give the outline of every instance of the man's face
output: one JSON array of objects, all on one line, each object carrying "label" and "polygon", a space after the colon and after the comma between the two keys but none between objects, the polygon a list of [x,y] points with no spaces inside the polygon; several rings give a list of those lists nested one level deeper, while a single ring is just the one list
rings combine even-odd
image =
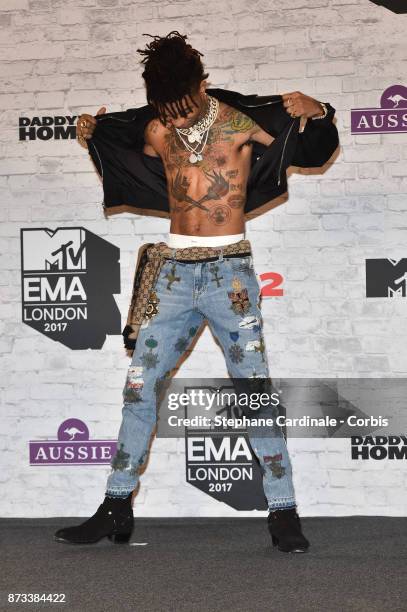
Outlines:
[{"label": "man's face", "polygon": [[186,95],[175,103],[167,103],[163,110],[162,119],[166,126],[166,127],[187,128],[196,123],[205,112],[207,107],[207,101],[204,89],[199,89],[197,92]]}]

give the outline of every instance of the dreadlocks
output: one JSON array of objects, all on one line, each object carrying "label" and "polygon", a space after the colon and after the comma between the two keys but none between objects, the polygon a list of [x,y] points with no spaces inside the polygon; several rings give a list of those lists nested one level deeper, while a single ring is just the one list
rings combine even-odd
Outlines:
[{"label": "dreadlocks", "polygon": [[[146,56],[140,61],[146,65],[142,75],[146,84],[146,93],[148,103],[154,106],[161,120],[165,123],[167,111],[173,118],[178,114],[185,117],[188,111],[192,110],[188,104],[188,99],[196,106],[190,95],[198,90],[200,82],[208,77],[208,73],[205,73],[200,57],[202,54],[186,42],[187,36],[181,34],[177,31],[172,31],[164,37],[147,35],[154,39],[147,44],[145,49],[136,49],[140,54]],[[185,108],[181,101],[182,97],[186,99],[187,104]],[[172,110],[171,105],[177,109],[177,114]]]}]

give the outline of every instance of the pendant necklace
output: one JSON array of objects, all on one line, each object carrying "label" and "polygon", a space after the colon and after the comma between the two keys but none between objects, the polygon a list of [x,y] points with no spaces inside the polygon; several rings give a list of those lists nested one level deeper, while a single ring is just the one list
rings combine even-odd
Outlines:
[{"label": "pendant necklace", "polygon": [[[208,138],[210,128],[214,122],[216,120],[219,108],[219,101],[214,97],[207,95],[209,102],[209,108],[207,113],[202,119],[192,126],[188,128],[174,128],[177,134],[186,149],[191,153],[189,157],[189,162],[193,164],[203,159],[202,153]],[[195,147],[191,143],[197,143]]]}]

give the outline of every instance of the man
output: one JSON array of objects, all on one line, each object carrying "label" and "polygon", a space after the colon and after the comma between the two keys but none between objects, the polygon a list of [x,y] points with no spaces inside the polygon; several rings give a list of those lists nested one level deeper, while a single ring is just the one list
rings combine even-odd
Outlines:
[{"label": "man", "polygon": [[[148,105],[139,109],[107,114],[103,106],[94,117],[84,113],[78,120],[78,138],[89,147],[89,152],[103,181],[105,208],[126,205],[144,213],[168,215],[171,221],[168,242],[148,245],[140,254],[127,324],[123,332],[126,346],[134,350],[123,392],[123,416],[118,439],[118,450],[112,461],[105,499],[94,516],[79,526],[57,530],[56,541],[76,543],[92,543],[107,535],[116,542],[128,542],[133,529],[132,494],[139,481],[139,470],[148,455],[148,444],[156,422],[156,395],[160,382],[169,375],[183,353],[188,350],[202,323],[206,320],[223,350],[229,374],[235,379],[269,378],[260,305],[260,288],[254,269],[250,242],[244,238],[245,217],[286,191],[285,171],[288,165],[317,166],[328,160],[338,143],[336,127],[332,124],[333,108],[299,92],[262,98],[208,88],[199,52],[186,43],[187,37],[174,31],[163,37],[157,37],[142,51]],[[264,489],[269,508],[268,525],[274,544],[283,552],[306,552],[310,544],[302,533],[296,506],[290,461],[282,431],[275,426],[264,436],[255,428],[248,430],[250,445],[262,468]],[[275,416],[270,406],[264,412]]]}]

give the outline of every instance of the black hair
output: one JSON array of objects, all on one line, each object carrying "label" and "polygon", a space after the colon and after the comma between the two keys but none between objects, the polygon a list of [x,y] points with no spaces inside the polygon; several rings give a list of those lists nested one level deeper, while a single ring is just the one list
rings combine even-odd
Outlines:
[{"label": "black hair", "polygon": [[[200,58],[203,54],[193,48],[190,44],[186,43],[187,37],[175,30],[163,37],[144,34],[153,38],[152,42],[147,44],[145,49],[136,49],[140,54],[146,56],[140,61],[146,65],[142,74],[145,81],[147,102],[155,108],[162,122],[166,121],[167,112],[174,117],[178,114],[185,117],[190,106],[184,107],[181,101],[184,97],[194,103],[191,95],[197,91],[202,80],[208,77]],[[177,112],[173,110],[174,106]]]}]

